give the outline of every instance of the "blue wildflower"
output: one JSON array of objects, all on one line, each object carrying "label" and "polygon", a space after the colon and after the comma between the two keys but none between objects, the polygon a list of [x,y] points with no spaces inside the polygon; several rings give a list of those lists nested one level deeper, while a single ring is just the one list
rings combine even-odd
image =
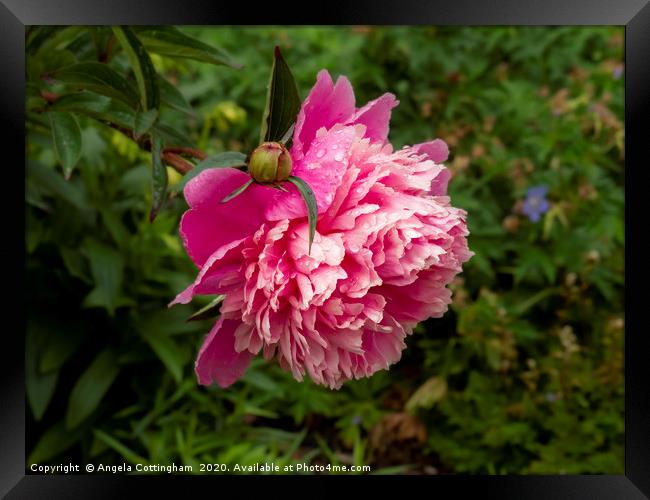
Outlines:
[{"label": "blue wildflower", "polygon": [[361,416],[357,414],[358,415],[354,415],[351,420],[352,425],[357,426],[361,424],[362,420]]},{"label": "blue wildflower", "polygon": [[542,185],[535,186],[528,189],[524,202],[522,212],[533,222],[538,222],[543,214],[549,210],[550,204],[546,197],[548,190],[547,186]]}]

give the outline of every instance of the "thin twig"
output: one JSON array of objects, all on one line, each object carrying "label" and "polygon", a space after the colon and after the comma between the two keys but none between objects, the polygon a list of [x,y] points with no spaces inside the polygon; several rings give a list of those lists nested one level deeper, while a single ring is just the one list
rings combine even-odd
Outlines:
[{"label": "thin twig", "polygon": [[204,152],[200,150],[194,148],[186,147],[175,147],[172,146],[164,148],[165,152],[175,153],[179,154],[183,154],[202,160],[206,159],[208,155]]},{"label": "thin twig", "polygon": [[168,164],[180,173],[185,174],[192,170],[193,166],[192,164],[188,162],[178,155],[172,152],[164,151],[162,154],[162,159]]}]

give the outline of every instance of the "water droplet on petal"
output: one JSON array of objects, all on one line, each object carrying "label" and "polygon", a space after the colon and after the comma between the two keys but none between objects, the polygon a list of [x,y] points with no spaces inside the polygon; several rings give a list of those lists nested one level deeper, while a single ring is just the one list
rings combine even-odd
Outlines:
[{"label": "water droplet on petal", "polygon": [[316,154],[317,158],[321,158],[325,155],[326,151],[323,149],[319,149]]},{"label": "water droplet on petal", "polygon": [[339,162],[343,160],[344,156],[343,152],[338,151],[334,156],[334,159]]},{"label": "water droplet on petal", "polygon": [[334,150],[338,149],[338,145],[336,144],[335,144],[331,146],[331,149]]}]

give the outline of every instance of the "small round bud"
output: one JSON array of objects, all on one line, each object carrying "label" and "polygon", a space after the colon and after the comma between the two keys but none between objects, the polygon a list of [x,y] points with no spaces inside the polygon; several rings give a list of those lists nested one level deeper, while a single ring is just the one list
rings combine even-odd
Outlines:
[{"label": "small round bud", "polygon": [[292,167],[292,159],[286,147],[279,143],[273,142],[266,142],[257,147],[251,154],[248,167],[249,173],[254,180],[260,183],[274,183],[287,180],[290,175]]}]

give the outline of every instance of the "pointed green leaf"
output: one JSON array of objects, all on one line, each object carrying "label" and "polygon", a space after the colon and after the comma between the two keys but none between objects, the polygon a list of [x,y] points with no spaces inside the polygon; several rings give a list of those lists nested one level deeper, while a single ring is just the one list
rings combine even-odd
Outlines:
[{"label": "pointed green leaf", "polygon": [[71,112],[88,116],[104,122],[108,122],[129,129],[134,129],[135,115],[132,109],[119,100],[115,100],[103,95],[98,94],[91,92],[85,91],[72,94],[63,95],[54,103],[50,106],[50,110]]},{"label": "pointed green leaf", "polygon": [[159,107],[159,100],[158,77],[149,55],[144,47],[131,28],[123,26],[112,28],[115,35],[128,57],[137,82],[140,94],[140,103],[143,110],[156,109]]},{"label": "pointed green leaf", "polygon": [[103,244],[89,238],[83,245],[83,252],[89,260],[95,287],[85,299],[83,303],[85,307],[104,307],[111,316],[117,307],[128,303],[128,301],[121,296],[124,265],[124,260],[122,256],[113,249]]},{"label": "pointed green leaf", "polygon": [[253,183],[253,179],[251,179],[245,183],[241,186],[232,191],[232,192],[221,200],[221,203],[225,203],[231,200],[237,196],[241,194]]},{"label": "pointed green leaf", "polygon": [[62,165],[66,179],[70,177],[73,169],[81,155],[82,139],[80,127],[74,115],[68,113],[58,112],[48,112],[55,151],[58,159]]},{"label": "pointed green leaf", "polygon": [[157,134],[153,134],[152,149],[152,159],[153,163],[152,170],[152,207],[148,218],[152,223],[165,200],[167,192],[168,178],[167,170],[162,158],[162,153],[163,145],[162,138]]},{"label": "pointed green leaf", "polygon": [[309,234],[309,252],[310,252],[316,228],[317,220],[317,205],[315,196],[309,185],[303,180],[294,176],[289,176],[288,182],[292,183],[298,190],[305,203],[308,212]]},{"label": "pointed green leaf", "polygon": [[93,433],[96,438],[115,451],[120,454],[123,459],[133,464],[143,464],[148,462],[148,461],[120,442],[116,439],[100,430],[94,430]]},{"label": "pointed green leaf", "polygon": [[200,309],[192,315],[188,317],[187,321],[194,321],[212,318],[216,317],[219,313],[221,302],[223,302],[225,295],[219,295],[208,304]]},{"label": "pointed green leaf", "polygon": [[181,144],[188,147],[194,147],[194,144],[190,137],[177,127],[173,127],[159,121],[153,125],[152,132],[158,135],[168,144],[176,145]]},{"label": "pointed green leaf", "polygon": [[295,122],[294,121],[279,141],[281,144],[286,145],[288,142],[292,137],[295,126]]},{"label": "pointed green leaf", "polygon": [[235,61],[223,50],[207,44],[186,35],[176,28],[170,26],[164,27],[141,27],[136,29],[136,33],[146,48],[151,52],[170,57],[186,58],[219,65],[224,65],[239,69],[243,66]]},{"label": "pointed green leaf", "polygon": [[158,117],[158,109],[150,109],[150,110],[141,112],[137,112],[135,116],[135,122],[134,131],[136,139],[147,133],[151,129]]},{"label": "pointed green leaf", "polygon": [[179,89],[164,78],[159,75],[158,82],[161,102],[166,105],[172,108],[190,115],[194,115],[194,112],[190,105]]},{"label": "pointed green leaf", "polygon": [[83,62],[65,67],[57,71],[52,75],[55,79],[73,87],[91,91],[108,97],[117,99],[131,106],[136,106],[139,100],[137,91],[134,88],[125,78],[107,65],[94,62]]},{"label": "pointed green leaf", "polygon": [[29,179],[47,194],[54,194],[72,205],[82,211],[89,210],[87,197],[82,184],[77,184],[71,181],[66,181],[53,169],[47,167],[36,161],[28,161],[27,171]]},{"label": "pointed green leaf", "polygon": [[199,174],[204,170],[212,168],[224,168],[244,166],[245,165],[246,155],[239,152],[222,152],[208,157],[196,165],[191,171],[184,175],[183,179],[175,186],[175,191],[180,192],[188,182]]},{"label": "pointed green leaf", "polygon": [[86,419],[97,407],[116,378],[119,373],[119,367],[115,352],[108,347],[97,356],[77,381],[70,394],[66,416],[65,423],[67,429],[73,429]]},{"label": "pointed green leaf", "polygon": [[66,429],[64,422],[58,422],[43,434],[31,452],[28,458],[28,464],[37,463],[44,463],[55,457],[72,446],[77,441],[81,438],[83,431],[82,427],[76,429],[72,431]]},{"label": "pointed green leaf", "polygon": [[58,381],[59,371],[54,370],[47,372],[42,372],[39,368],[39,360],[49,333],[43,325],[29,322],[26,333],[26,349],[25,362],[26,392],[28,402],[35,420],[40,421],[51,400]]},{"label": "pointed green leaf", "polygon": [[189,360],[188,351],[182,348],[167,335],[165,331],[159,329],[155,330],[149,329],[145,329],[140,332],[150,346],[178,383],[182,380],[182,369]]},{"label": "pointed green leaf", "polygon": [[266,104],[263,116],[260,138],[260,142],[280,141],[285,135],[295,121],[301,104],[298,92],[294,78],[278,47],[276,45],[270,80],[268,87]]},{"label": "pointed green leaf", "polygon": [[82,91],[69,94],[65,94],[59,97],[55,102],[51,104],[49,109],[52,111],[73,112],[80,112],[85,110],[92,113],[105,113],[109,108],[112,101],[109,97],[91,92]]},{"label": "pointed green leaf", "polygon": [[84,329],[77,325],[65,323],[61,323],[57,322],[50,322],[51,327],[47,337],[47,340],[40,356],[39,371],[46,372],[59,369],[77,350],[80,346],[84,338]]}]

